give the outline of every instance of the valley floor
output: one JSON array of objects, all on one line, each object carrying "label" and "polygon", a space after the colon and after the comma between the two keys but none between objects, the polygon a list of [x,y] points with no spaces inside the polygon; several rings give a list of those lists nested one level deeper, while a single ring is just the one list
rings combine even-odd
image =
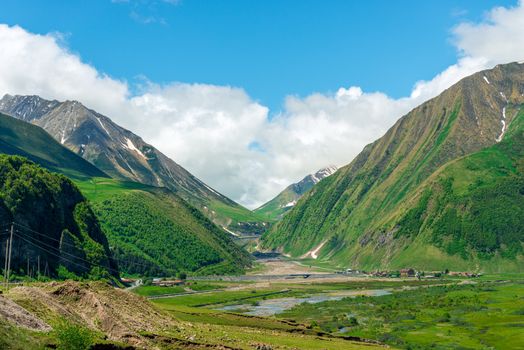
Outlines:
[{"label": "valley floor", "polygon": [[63,345],[63,334],[88,334],[84,341],[94,344],[112,344],[113,348],[204,349],[365,349],[522,349],[524,342],[524,275],[496,275],[468,278],[447,276],[433,279],[357,277],[342,275],[298,265],[293,261],[266,262],[258,267],[258,275],[246,276],[244,280],[222,278],[188,281],[185,286],[165,287],[142,285],[130,291],[117,289],[100,282],[65,282],[35,283],[13,288],[0,296],[0,309],[12,310],[0,314],[0,349],[38,349]]}]

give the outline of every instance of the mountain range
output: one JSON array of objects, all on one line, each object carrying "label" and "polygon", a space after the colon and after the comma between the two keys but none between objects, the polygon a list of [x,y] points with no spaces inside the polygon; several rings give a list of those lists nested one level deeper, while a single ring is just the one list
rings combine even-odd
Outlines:
[{"label": "mountain range", "polygon": [[[481,72],[461,80],[438,96],[422,104],[401,118],[378,140],[370,144],[349,164],[339,169],[328,167],[289,186],[276,197],[252,213],[209,187],[133,133],[115,124],[108,118],[74,101],[49,101],[36,96],[5,96],[0,102],[0,109],[11,116],[0,114],[0,152],[25,157],[43,167],[70,177],[90,203],[89,211],[97,218],[88,220],[105,252],[105,265],[109,266],[113,254],[122,262],[123,272],[156,275],[170,275],[182,271],[202,273],[238,273],[251,263],[246,251],[236,245],[226,231],[261,232],[272,222],[272,228],[263,235],[259,246],[267,250],[277,250],[296,258],[319,259],[339,266],[366,269],[396,269],[411,267],[427,270],[458,269],[493,271],[523,271],[524,262],[524,64],[512,63]],[[81,222],[67,227],[71,242],[85,238],[77,228],[85,224]],[[56,181],[51,179],[46,185],[55,201],[63,191],[51,185]],[[72,192],[78,204],[85,202],[76,189]],[[71,254],[87,257],[89,253],[82,248]],[[27,196],[38,190],[28,181]],[[60,240],[57,229],[49,236]],[[104,239],[112,246],[114,252],[109,251]],[[46,229],[35,225],[33,231]]]},{"label": "mountain range", "polygon": [[334,165],[318,170],[316,173],[305,176],[301,181],[292,184],[287,187],[274,198],[253,211],[269,221],[277,221],[281,219],[285,213],[295,206],[298,200],[309,190],[320,181],[336,172],[338,168]]},{"label": "mountain range", "polygon": [[63,102],[46,100],[38,96],[12,96],[7,94],[0,101],[0,112],[41,127],[61,144],[94,165],[112,178],[140,183],[157,187],[165,187],[175,192],[191,204],[195,206],[220,225],[234,231],[243,227],[244,222],[259,222],[258,218],[248,210],[210,187],[135,134],[119,126],[106,116],[86,107],[78,101],[67,101]]},{"label": "mountain range", "polygon": [[[171,190],[128,181],[114,179],[72,151],[66,148],[40,127],[0,113],[0,153],[25,157],[35,163],[21,163],[35,174],[32,180],[27,178],[27,172],[11,170],[12,160],[0,163],[0,173],[4,175],[2,197],[7,206],[5,218],[0,224],[11,221],[12,216],[29,231],[24,232],[32,243],[39,244],[41,249],[32,249],[31,264],[39,256],[48,258],[50,273],[56,274],[60,265],[65,265],[68,270],[84,276],[89,270],[77,261],[85,262],[87,256],[93,256],[93,244],[83,246],[79,243],[87,239],[81,233],[80,226],[93,233],[98,242],[104,242],[107,256],[105,261],[115,258],[120,262],[119,267],[109,265],[111,274],[118,276],[118,272],[147,275],[173,275],[180,271],[206,273],[240,272],[251,263],[249,255],[234,243],[230,234],[219,228],[199,211]],[[64,227],[73,235],[67,240],[79,241],[77,250],[64,252],[64,260],[56,259],[60,254],[55,243],[62,239]],[[75,202],[85,208],[90,218],[83,221],[75,216]],[[25,265],[19,259],[29,250],[17,246],[16,270]],[[13,200],[24,204],[25,211],[19,213],[10,206]],[[11,173],[10,177],[21,183],[16,186],[4,178]],[[38,166],[47,168],[56,174],[50,174]],[[73,180],[74,184],[63,176],[55,173],[63,174]],[[69,260],[73,260],[74,264],[63,264]],[[48,225],[48,220],[54,221],[53,225]],[[9,195],[16,196],[10,202]]]},{"label": "mountain range", "polygon": [[328,260],[341,266],[369,269],[415,267],[422,269],[469,269],[499,271],[522,271],[524,266],[523,248],[524,240],[524,115],[524,64],[512,63],[481,72],[463,79],[436,97],[422,104],[398,120],[383,137],[365,147],[353,161],[319,183],[302,197],[290,212],[263,237],[262,247],[282,251],[295,257],[306,257]]}]

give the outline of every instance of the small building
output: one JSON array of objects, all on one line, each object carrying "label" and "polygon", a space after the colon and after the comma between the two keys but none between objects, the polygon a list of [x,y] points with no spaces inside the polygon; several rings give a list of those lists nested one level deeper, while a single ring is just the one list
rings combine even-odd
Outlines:
[{"label": "small building", "polygon": [[156,286],[169,287],[174,286],[178,286],[183,285],[186,283],[182,280],[161,280],[157,281],[153,281],[152,284]]},{"label": "small building", "polygon": [[414,277],[416,274],[415,270],[411,268],[404,268],[406,269],[401,269],[400,272],[401,277]]}]

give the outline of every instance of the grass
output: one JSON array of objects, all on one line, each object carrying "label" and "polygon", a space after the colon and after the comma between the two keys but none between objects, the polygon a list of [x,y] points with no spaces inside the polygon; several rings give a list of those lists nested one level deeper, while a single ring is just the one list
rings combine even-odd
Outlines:
[{"label": "grass", "polygon": [[48,345],[52,344],[56,344],[52,336],[46,333],[34,332],[14,326],[6,322],[0,317],[0,349],[24,350],[27,349],[42,349],[49,348]]},{"label": "grass", "polygon": [[[472,280],[455,277],[431,280],[364,280],[344,282],[319,282],[303,284],[289,282],[273,283],[270,287],[257,290],[227,291],[157,300],[154,304],[172,314],[178,319],[200,325],[211,325],[229,333],[230,337],[246,338],[230,328],[245,327],[250,335],[256,329],[258,334],[265,334],[265,344],[285,344],[300,348],[296,339],[286,338],[291,331],[303,334],[330,334],[334,336],[352,336],[384,342],[393,348],[414,349],[517,349],[524,341],[524,275],[504,273],[485,276]],[[223,305],[250,304],[265,298],[293,297],[348,290],[369,290],[388,289],[395,291],[390,295],[377,297],[361,296],[313,304],[303,303],[281,314],[268,318],[243,315],[237,313],[212,310]],[[270,335],[280,331],[281,342]],[[346,327],[347,333],[338,332],[342,327]],[[339,349],[334,344],[326,349]],[[274,294],[279,291],[283,294]]]},{"label": "grass", "polygon": [[150,296],[169,294],[183,293],[185,291],[183,286],[178,286],[165,287],[159,286],[140,286],[134,289],[133,288],[133,292],[139,295],[147,297]]},{"label": "grass", "polygon": [[84,196],[95,203],[114,198],[114,196],[132,192],[132,191],[139,190],[147,191],[153,189],[153,187],[134,182],[122,181],[110,178],[93,177],[93,178],[72,179],[80,189]]},{"label": "grass", "polygon": [[227,285],[223,283],[205,283],[191,282],[184,286],[169,286],[171,287],[158,286],[148,285],[150,286],[143,285],[133,289],[133,292],[137,294],[145,297],[169,294],[175,294],[182,293],[186,292],[186,289],[189,289],[193,291],[209,291],[219,289]]},{"label": "grass", "polygon": [[[219,311],[209,308],[210,304],[216,307],[220,304],[234,303],[239,301],[250,302],[266,297],[279,297],[293,295],[288,292],[279,295],[279,289],[269,288],[259,290],[231,291],[164,299],[154,300],[155,305],[182,321],[190,322],[191,326],[190,331],[196,341],[204,341],[208,344],[216,344],[233,346],[242,349],[251,349],[263,344],[269,345],[273,348],[315,349],[373,349],[382,347],[376,345],[350,341],[314,330],[308,329],[305,325],[291,321],[272,318],[249,316],[236,313]],[[203,303],[209,306],[203,308]]]},{"label": "grass", "polygon": [[255,302],[259,300],[270,298],[296,296],[298,293],[285,289],[271,288],[266,288],[268,289],[233,291],[223,291],[211,293],[190,295],[163,299],[154,300],[155,303],[160,305],[164,308],[171,309],[169,308],[180,306],[191,306],[195,307],[210,306],[216,307],[221,305],[236,304],[237,302],[244,301]]},{"label": "grass", "polygon": [[227,205],[225,203],[217,201],[212,201],[209,205],[211,209],[221,216],[229,218],[236,222],[262,222],[267,219],[263,216],[255,213],[239,205],[235,206]]},{"label": "grass", "polygon": [[[243,290],[222,290],[211,293],[188,295],[156,300],[154,302],[162,305],[167,308],[174,306],[209,307],[216,307],[226,305],[230,305],[245,302],[253,303],[262,300],[289,297],[299,297],[327,292],[333,292],[349,290],[374,289],[382,289],[424,286],[438,284],[453,283],[455,280],[445,279],[424,280],[420,281],[415,279],[405,280],[398,279],[396,280],[372,280],[366,281],[332,282],[297,283],[289,282],[273,282],[270,286],[261,288],[256,286],[245,286]],[[237,282],[231,283],[224,283],[220,286],[225,289],[228,286],[236,286]]]},{"label": "grass", "polygon": [[[472,280],[448,277],[442,280],[390,279],[377,279],[336,282],[295,283],[281,282],[257,290],[253,287],[245,290],[216,291],[204,294],[153,300],[155,307],[181,321],[179,326],[152,334],[155,344],[185,347],[191,344],[204,344],[208,347],[227,346],[242,349],[252,349],[264,344],[276,348],[309,349],[366,349],[385,348],[379,345],[351,341],[342,337],[357,337],[386,343],[393,349],[518,349],[524,342],[524,274],[496,274]],[[266,298],[276,298],[307,295],[348,290],[370,290],[375,289],[393,289],[394,294],[377,297],[356,297],[314,304],[302,304],[274,317],[260,317],[212,309],[224,304],[249,303]],[[6,327],[0,322],[0,346],[8,344],[8,348],[23,349],[43,348],[47,344],[55,344],[54,335],[20,331],[15,335],[13,328]],[[224,288],[247,285],[243,283],[218,281],[199,282],[195,284],[204,288],[208,286]],[[146,286],[136,291],[144,295],[175,288]],[[339,333],[340,327],[346,327],[347,333]]]},{"label": "grass", "polygon": [[350,330],[345,334],[379,340],[394,346],[409,349],[516,349],[524,343],[524,297],[524,285],[521,278],[513,281],[495,282],[491,276],[475,284],[460,284],[408,290],[381,297],[368,297],[346,298],[339,301],[332,301],[316,304],[302,304],[278,316],[282,318],[298,320],[297,322],[316,325],[319,329],[336,334],[343,326]]}]

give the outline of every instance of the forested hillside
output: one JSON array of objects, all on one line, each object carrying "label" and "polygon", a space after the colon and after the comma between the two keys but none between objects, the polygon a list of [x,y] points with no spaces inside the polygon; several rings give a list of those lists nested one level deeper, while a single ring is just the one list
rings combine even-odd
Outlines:
[{"label": "forested hillside", "polygon": [[109,240],[123,272],[143,274],[152,276],[165,275],[173,275],[179,272],[192,272],[203,274],[239,273],[251,263],[249,255],[234,243],[230,235],[219,228],[196,209],[168,190],[132,183],[122,182],[111,179],[93,179],[79,184],[83,191],[93,204],[94,210],[108,236]]},{"label": "forested hillside", "polygon": [[39,273],[51,277],[68,277],[68,271],[80,276],[92,278],[119,277],[118,268],[112,257],[107,240],[89,204],[74,184],[65,176],[52,173],[21,157],[0,155],[0,221],[2,231],[0,237],[0,260],[4,262],[7,240],[10,236],[10,228],[13,227],[12,256],[11,268],[14,273],[29,274],[35,276]]}]

